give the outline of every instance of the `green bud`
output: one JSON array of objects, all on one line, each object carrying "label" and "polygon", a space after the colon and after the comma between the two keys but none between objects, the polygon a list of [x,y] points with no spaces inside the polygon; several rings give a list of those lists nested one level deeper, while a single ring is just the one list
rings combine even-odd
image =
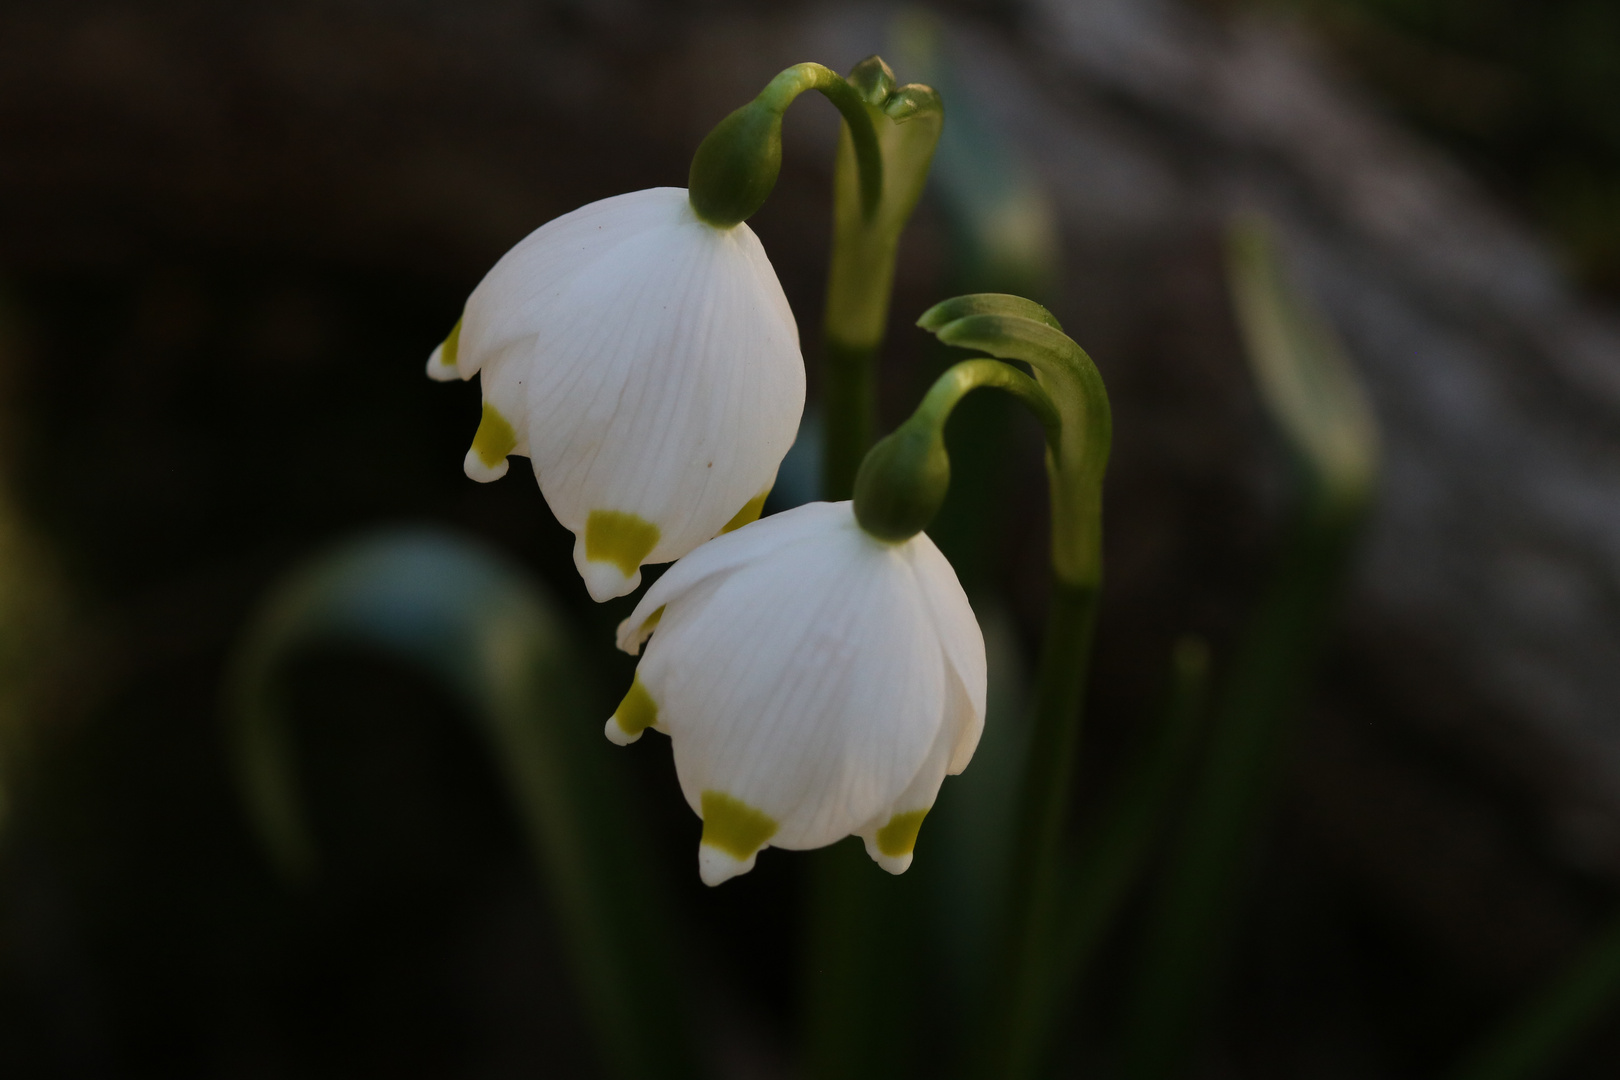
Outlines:
[{"label": "green bud", "polygon": [[728,115],[703,141],[692,160],[688,178],[689,200],[698,218],[718,228],[731,228],[754,214],[770,195],[778,176],[782,155],[781,134],[782,112],[758,98]]},{"label": "green bud", "polygon": [[855,480],[854,510],[858,523],[870,534],[889,543],[902,543],[923,530],[936,516],[949,488],[950,464],[944,441],[942,424],[914,418],[874,445],[862,462]]},{"label": "green bud", "polygon": [[850,130],[858,160],[863,214],[874,215],[883,190],[881,153],[865,94],[880,93],[879,105],[893,88],[893,77],[881,60],[874,57],[857,67],[863,81],[860,88],[820,64],[802,63],[780,72],[753,101],[730,114],[705,137],[694,156],[689,172],[688,193],[690,204],[700,219],[717,228],[733,228],[755,213],[770,195],[779,174],[782,154],[781,128],[784,112],[802,92],[818,90],[838,108]]}]

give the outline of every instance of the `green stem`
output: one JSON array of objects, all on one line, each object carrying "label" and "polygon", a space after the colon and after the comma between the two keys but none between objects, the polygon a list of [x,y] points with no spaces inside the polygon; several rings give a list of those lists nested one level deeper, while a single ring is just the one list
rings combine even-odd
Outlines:
[{"label": "green stem", "polygon": [[782,153],[781,128],[785,110],[804,92],[816,89],[830,100],[845,119],[844,131],[852,134],[852,153],[858,162],[859,216],[869,220],[875,215],[884,187],[882,156],[866,94],[828,68],[815,63],[801,63],[779,73],[754,100],[730,113],[707,135],[694,154],[688,177],[688,197],[692,210],[700,219],[721,230],[733,227],[755,214],[771,193],[779,173]]},{"label": "green stem", "polygon": [[876,429],[875,366],[887,326],[899,238],[921,195],[944,119],[941,104],[929,88],[912,85],[893,89],[892,77],[875,57],[856,68],[850,80],[869,88],[862,105],[883,159],[882,192],[874,213],[865,211],[864,171],[856,168],[860,150],[847,123],[841,132],[834,182],[834,225],[823,329],[825,357],[823,388],[825,423],[823,494],[832,501],[851,497],[859,464],[873,441]]},{"label": "green stem", "polygon": [[852,148],[858,167],[860,205],[863,216],[870,218],[875,215],[884,191],[883,159],[870,106],[859,90],[835,71],[820,64],[808,62],[795,65],[778,74],[759,95],[759,101],[780,117],[797,97],[809,90],[819,91],[837,108],[844,121],[844,131],[852,138]]},{"label": "green stem", "polygon": [[1283,754],[1356,533],[1375,490],[1378,450],[1376,423],[1353,368],[1330,326],[1288,276],[1270,226],[1255,217],[1235,220],[1227,237],[1228,271],[1235,312],[1259,395],[1298,468],[1301,507],[1264,597],[1245,629],[1214,715],[1210,748],[1147,931],[1147,943],[1126,1024],[1126,1075],[1136,1080],[1158,1080],[1180,1074],[1191,1051],[1203,1010],[1210,1000],[1241,895],[1244,870],[1275,789]]},{"label": "green stem", "polygon": [[851,498],[860,464],[872,444],[877,427],[876,364],[880,345],[850,346],[834,341],[830,333],[825,342],[822,397],[824,412],[824,450],[822,492],[824,499],[835,501]]},{"label": "green stem", "polygon": [[630,1080],[688,1080],[704,1073],[690,1034],[667,904],[631,812],[632,794],[604,762],[595,701],[586,688],[563,611],[520,569],[449,533],[408,531],[376,534],[322,556],[276,586],[231,663],[225,704],[240,785],[253,823],[286,876],[308,880],[315,869],[315,844],[298,787],[293,719],[276,683],[285,660],[314,644],[348,644],[386,651],[434,676],[460,700],[492,750],[536,864],[578,983],[581,1018],[597,1043],[604,1075]]},{"label": "green stem", "polygon": [[1043,1017],[1052,991],[1052,952],[1056,934],[1058,869],[1080,736],[1082,710],[1101,584],[1101,490],[1111,445],[1111,414],[1105,388],[1093,362],[1044,309],[1024,299],[991,293],[951,299],[930,309],[918,322],[947,344],[982,350],[1002,359],[1027,362],[1056,409],[1061,421],[1057,446],[1048,448],[1047,461],[1052,523],[1051,553],[1054,581],[1038,680],[1036,719],[1025,770],[1014,851],[1007,924],[995,994],[974,1065],[977,1074],[1003,1079],[1030,1075],[1039,1065]]},{"label": "green stem", "polygon": [[945,441],[945,426],[956,405],[972,390],[988,387],[1002,389],[1022,401],[1041,421],[1050,447],[1057,448],[1061,438],[1061,421],[1050,397],[1035,381],[1011,366],[996,360],[984,358],[960,362],[940,376],[911,417],[867,454],[858,471],[854,494],[854,516],[869,534],[893,543],[905,542],[929,526],[947,496],[951,478],[951,464]]},{"label": "green stem", "polygon": [[1248,854],[1265,811],[1272,801],[1298,702],[1309,679],[1355,531],[1356,519],[1315,511],[1297,525],[1272,582],[1246,630],[1215,713],[1210,747],[1188,807],[1180,840],[1150,924],[1147,952],[1140,969],[1126,1031],[1126,1075],[1135,1080],[1162,1080],[1179,1074],[1191,1049],[1201,1011],[1223,959],[1240,894]]},{"label": "green stem", "polygon": [[1007,929],[998,994],[993,1004],[988,1040],[982,1045],[976,1074],[999,1079],[1032,1076],[1040,1063],[1042,1036],[1054,982],[1053,947],[1058,916],[1058,867],[1080,737],[1080,723],[1100,591],[1054,583],[1037,684],[1037,705],[1016,836]]},{"label": "green stem", "polygon": [[1170,686],[1156,732],[1100,814],[1096,828],[1081,845],[1071,887],[1066,890],[1062,908],[1066,919],[1057,953],[1059,996],[1080,977],[1091,956],[1130,893],[1167,818],[1174,794],[1192,764],[1205,711],[1209,669],[1209,648],[1202,639],[1188,637],[1178,642],[1172,657]]}]

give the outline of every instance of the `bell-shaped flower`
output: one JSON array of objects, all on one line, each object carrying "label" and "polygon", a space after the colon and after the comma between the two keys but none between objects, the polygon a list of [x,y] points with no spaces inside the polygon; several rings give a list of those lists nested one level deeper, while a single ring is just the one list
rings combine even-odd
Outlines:
[{"label": "bell-shaped flower", "polygon": [[987,676],[983,637],[951,566],[924,533],[900,543],[881,542],[858,526],[849,503],[809,503],[716,538],[686,556],[656,581],[618,631],[619,647],[633,653],[651,636],[629,692],[605,727],[609,739],[625,745],[650,727],[671,737],[677,774],[686,799],[703,821],[698,868],[710,886],[751,869],[760,848],[811,849],[860,834],[871,857],[893,874],[908,868],[919,828],[946,775],[962,771],[973,754],[983,725]]},{"label": "bell-shaped flower", "polygon": [[692,213],[685,189],[656,188],[594,202],[543,225],[502,257],[470,295],[458,326],[428,360],[428,375],[440,380],[481,376],[484,414],[464,464],[470,478],[487,482],[506,474],[509,454],[529,456],[543,494],[557,519],[576,535],[574,559],[592,597],[602,601],[637,588],[642,564],[672,561],[724,530],[754,519],[795,436],[804,404],[804,372],[794,317],[761,244],[746,224],[717,229]]}]

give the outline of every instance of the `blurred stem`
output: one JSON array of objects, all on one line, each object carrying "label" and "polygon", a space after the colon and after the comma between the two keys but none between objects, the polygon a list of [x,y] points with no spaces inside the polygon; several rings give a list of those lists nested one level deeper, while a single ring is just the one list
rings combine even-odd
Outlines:
[{"label": "blurred stem", "polygon": [[848,123],[841,125],[834,180],[834,225],[823,329],[825,356],[823,393],[825,425],[824,497],[834,501],[852,496],[855,473],[876,432],[876,362],[887,324],[899,238],[921,195],[943,123],[943,108],[931,89],[914,84],[894,89],[892,72],[875,56],[855,68],[849,81],[863,89],[882,158],[882,194],[874,213],[863,213],[856,154]]},{"label": "blurred stem", "polygon": [[1215,713],[1209,749],[1187,809],[1184,826],[1149,925],[1147,950],[1140,967],[1126,1030],[1126,1075],[1133,1080],[1154,1080],[1179,1075],[1190,1049],[1198,1017],[1222,959],[1254,836],[1271,801],[1295,708],[1311,673],[1354,533],[1354,520],[1308,513],[1295,527],[1276,572],[1239,645]]},{"label": "blurred stem", "polygon": [[1177,642],[1171,657],[1170,684],[1155,733],[1100,814],[1099,824],[1080,846],[1079,858],[1063,904],[1064,922],[1056,954],[1056,1001],[1079,979],[1099,943],[1131,891],[1164,824],[1176,789],[1191,766],[1205,712],[1209,675],[1209,649],[1201,638],[1187,637]]},{"label": "blurred stem", "polygon": [[[920,197],[943,122],[943,111],[937,95],[925,85],[895,86],[893,73],[879,57],[870,57],[851,72],[848,82],[860,91],[877,136],[882,162],[882,192],[874,213],[864,213],[854,144],[847,123],[841,126],[834,178],[834,224],[825,316],[823,497],[829,500],[851,499],[857,470],[874,437],[876,424],[875,365],[887,322],[899,237]],[[896,1074],[897,1013],[907,1002],[897,1002],[881,988],[892,985],[915,923],[896,907],[903,887],[866,858],[859,846],[848,841],[814,853],[810,860],[812,904],[806,931],[804,1040],[812,1076],[893,1078]]]},{"label": "blurred stem", "polygon": [[1620,918],[1616,919],[1583,953],[1498,1030],[1482,1042],[1451,1075],[1454,1080],[1527,1080],[1548,1074],[1576,1038],[1620,996]]},{"label": "blurred stem", "polygon": [[1130,1080],[1159,1080],[1182,1073],[1216,980],[1241,894],[1243,872],[1276,787],[1290,728],[1316,659],[1354,540],[1375,490],[1377,429],[1354,370],[1329,325],[1288,278],[1269,225],[1253,216],[1235,219],[1227,236],[1228,273],[1234,307],[1259,396],[1298,469],[1300,505],[1264,595],[1243,633],[1216,708],[1209,749],[1147,929],[1145,951],[1127,1017],[1125,1063]]},{"label": "blurred stem", "polygon": [[1082,711],[1102,578],[1101,489],[1111,448],[1112,420],[1106,389],[1092,361],[1045,309],[1027,299],[999,294],[976,294],[947,300],[924,313],[918,323],[948,345],[980,350],[1000,359],[1028,363],[1061,420],[1056,444],[1047,450],[1053,583],[1037,686],[1035,718],[1017,822],[1007,921],[995,991],[974,1065],[977,1074],[1002,1079],[1030,1075],[1038,1065],[1041,1024],[1051,989],[1052,952],[1058,915],[1058,870],[1080,737]]},{"label": "blurred stem", "polygon": [[1016,835],[1007,925],[998,994],[992,1005],[989,1033],[975,1074],[1007,1080],[1034,1075],[1039,1064],[1042,1020],[1048,1013],[1053,977],[1053,946],[1058,916],[1059,864],[1074,769],[1080,745],[1081,717],[1100,591],[1054,583],[1037,683],[1037,704]]},{"label": "blurred stem", "polygon": [[276,683],[286,658],[314,645],[338,643],[382,650],[432,673],[458,697],[490,746],[530,845],[579,983],[581,1002],[607,1074],[629,1080],[679,1080],[700,1075],[666,926],[668,909],[630,816],[630,798],[606,760],[606,748],[558,610],[527,575],[471,543],[440,532],[383,533],[322,556],[276,585],[233,660],[227,686],[226,709],[242,794],[262,838],[286,876],[308,880],[315,872],[315,845],[299,799],[290,717]]}]

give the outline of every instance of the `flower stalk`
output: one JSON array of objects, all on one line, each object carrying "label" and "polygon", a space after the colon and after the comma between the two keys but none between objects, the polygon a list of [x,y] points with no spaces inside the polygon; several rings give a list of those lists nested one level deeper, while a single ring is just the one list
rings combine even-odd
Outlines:
[{"label": "flower stalk", "polygon": [[918,322],[946,344],[981,350],[1001,359],[1028,363],[1061,419],[1057,445],[1046,452],[1051,512],[1052,593],[1038,678],[1035,724],[1022,787],[1006,928],[995,995],[974,1067],[979,1075],[1009,1077],[1031,1075],[1039,1063],[1044,1005],[1052,985],[1052,947],[1057,931],[1061,848],[1081,730],[1081,716],[1102,581],[1101,534],[1101,490],[1111,445],[1111,412],[1102,379],[1085,351],[1063,333],[1055,318],[1034,302],[999,294],[978,294],[947,301],[929,310]]},{"label": "flower stalk", "polygon": [[1228,235],[1228,274],[1235,311],[1259,394],[1296,468],[1298,505],[1278,565],[1237,646],[1213,710],[1210,743],[1153,911],[1126,1025],[1125,1074],[1136,1080],[1160,1080],[1183,1072],[1199,1020],[1212,998],[1245,882],[1243,871],[1277,787],[1284,755],[1361,525],[1376,488],[1378,445],[1376,424],[1354,369],[1332,330],[1288,278],[1270,229],[1258,218],[1236,220]]},{"label": "flower stalk", "polygon": [[859,88],[867,120],[874,131],[883,162],[880,197],[873,212],[866,211],[866,176],[856,124],[846,124],[841,132],[834,180],[834,226],[823,330],[825,354],[823,393],[826,423],[823,489],[827,499],[851,498],[859,465],[876,434],[875,362],[887,325],[899,238],[921,195],[945,117],[940,98],[931,88],[916,84],[896,87],[893,73],[879,57],[871,57],[853,69],[848,81]]},{"label": "flower stalk", "polygon": [[689,200],[698,218],[717,228],[731,228],[757,213],[775,186],[781,163],[781,124],[786,109],[802,94],[813,89],[823,94],[841,112],[857,164],[860,215],[871,218],[877,211],[884,184],[882,159],[867,96],[860,88],[823,65],[803,62],[780,72],[753,101],[731,113],[707,135],[695,154],[689,170]]}]

